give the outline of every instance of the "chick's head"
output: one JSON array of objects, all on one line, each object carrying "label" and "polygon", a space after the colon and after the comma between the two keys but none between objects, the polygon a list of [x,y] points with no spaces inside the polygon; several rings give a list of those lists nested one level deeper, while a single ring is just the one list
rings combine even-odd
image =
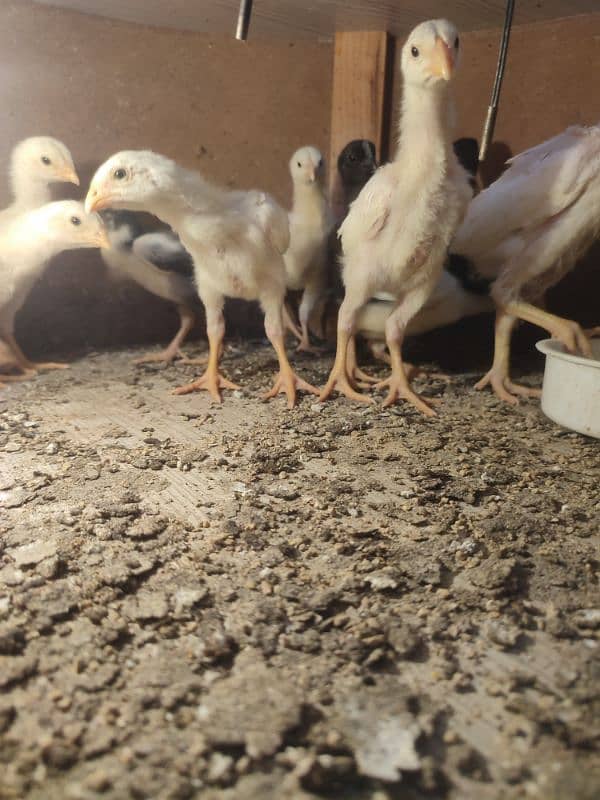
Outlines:
[{"label": "chick's head", "polygon": [[144,210],[154,200],[160,196],[168,178],[173,163],[166,158],[150,151],[122,151],[112,156],[98,168],[91,182],[85,202],[87,212],[98,211],[109,208],[136,210]]},{"label": "chick's head", "polygon": [[29,137],[22,141],[14,148],[11,163],[11,172],[15,175],[26,175],[33,180],[38,180],[42,183],[65,182],[79,185],[79,180],[70,151],[62,142],[51,137],[39,137]]},{"label": "chick's head", "polygon": [[310,146],[306,146],[297,150],[292,156],[289,163],[290,173],[295,184],[306,185],[317,183],[322,184],[325,177],[325,168],[323,156],[317,148]]},{"label": "chick's head", "polygon": [[357,139],[348,143],[340,152],[337,163],[339,173],[344,186],[364,185],[377,169],[376,156],[376,149],[374,143],[368,140]]},{"label": "chick's head", "polygon": [[405,82],[414,86],[421,86],[444,85],[452,79],[458,63],[460,44],[458,31],[454,24],[444,19],[426,21],[420,24],[411,32],[402,50],[401,61],[401,67]]},{"label": "chick's head", "polygon": [[62,250],[90,247],[96,247],[109,248],[109,243],[105,226],[99,214],[94,213],[90,214],[86,213],[83,203],[76,201],[57,201],[43,207],[36,216],[45,227],[51,239],[59,243]]}]

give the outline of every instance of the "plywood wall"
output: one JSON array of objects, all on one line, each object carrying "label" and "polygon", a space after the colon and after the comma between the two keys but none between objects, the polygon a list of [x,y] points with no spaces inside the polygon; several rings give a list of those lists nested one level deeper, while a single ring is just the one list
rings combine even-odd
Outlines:
[{"label": "plywood wall", "polygon": [[[190,167],[200,169],[210,178],[232,187],[267,189],[287,204],[292,189],[286,165],[293,150],[309,142],[327,151],[329,136],[330,82],[332,53],[330,45],[308,42],[240,43],[231,38],[142,27],[45,7],[21,0],[0,3],[0,165],[5,165],[12,145],[25,136],[48,133],[67,142],[82,177],[82,193],[94,170],[109,154],[124,148],[150,148],[174,158]],[[106,284],[98,257],[88,252],[60,256],[21,313],[18,326],[26,344],[34,347],[42,341],[53,347],[116,344],[120,341],[165,338],[175,321],[170,309],[139,292]],[[6,181],[0,178],[0,208],[8,201]],[[239,308],[237,322],[243,325],[248,319]]]}]

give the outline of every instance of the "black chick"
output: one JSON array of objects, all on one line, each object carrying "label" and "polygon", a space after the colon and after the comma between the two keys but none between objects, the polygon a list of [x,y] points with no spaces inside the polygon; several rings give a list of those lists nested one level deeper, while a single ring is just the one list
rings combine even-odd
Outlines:
[{"label": "black chick", "polygon": [[366,183],[377,169],[376,150],[374,143],[368,140],[358,139],[350,142],[343,148],[338,157],[337,166],[342,186],[346,208],[354,201]]},{"label": "black chick", "polygon": [[175,233],[169,230],[162,230],[149,232],[142,215],[134,212],[109,210],[101,212],[106,224],[111,248],[101,250],[102,257],[112,277],[116,279],[130,279],[151,293],[175,304],[180,318],[180,327],[173,339],[164,350],[144,356],[135,363],[141,363],[157,361],[169,363],[182,355],[180,348],[195,322],[194,308],[198,305],[197,294],[194,283],[193,261]]}]

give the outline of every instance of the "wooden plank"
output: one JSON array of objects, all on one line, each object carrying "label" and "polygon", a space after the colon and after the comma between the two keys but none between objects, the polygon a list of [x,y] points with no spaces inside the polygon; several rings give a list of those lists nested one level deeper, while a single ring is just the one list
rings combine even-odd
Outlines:
[{"label": "wooden plank", "polygon": [[[253,7],[249,33],[249,42],[259,38],[275,36],[290,39],[331,37],[337,30],[355,31],[387,29],[393,36],[403,36],[419,22],[429,18],[450,17],[462,32],[502,27],[506,0],[435,0],[311,0],[257,0]],[[35,0],[40,3],[142,24],[224,34],[233,37],[240,0],[139,0]],[[515,25],[598,11],[598,0],[544,0],[544,2],[522,2],[516,4]]]},{"label": "wooden plank", "polygon": [[337,158],[344,146],[353,139],[367,139],[375,142],[379,160],[384,146],[384,133],[385,105],[387,93],[386,81],[389,35],[382,31],[364,31],[360,32],[343,32],[335,34],[332,97],[329,165],[330,189],[334,212],[340,206],[340,189],[337,183]]}]

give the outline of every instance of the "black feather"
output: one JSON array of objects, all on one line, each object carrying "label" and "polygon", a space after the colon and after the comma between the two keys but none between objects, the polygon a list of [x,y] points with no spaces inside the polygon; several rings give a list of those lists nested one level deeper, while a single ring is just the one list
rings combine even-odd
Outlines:
[{"label": "black feather", "polygon": [[127,228],[130,234],[127,240],[123,241],[123,246],[131,248],[134,240],[147,231],[140,219],[140,215],[135,212],[120,210],[107,209],[99,212],[109,232],[115,232],[122,228]]},{"label": "black feather", "polygon": [[473,177],[476,176],[478,169],[479,147],[477,139],[470,137],[464,137],[456,140],[453,144],[454,151],[460,163]]},{"label": "black feather", "polygon": [[144,238],[139,239],[136,245],[136,254],[163,271],[173,272],[190,278],[194,276],[193,260],[174,232],[160,232],[161,237],[172,246],[162,247],[158,241],[143,247]]},{"label": "black feather", "polygon": [[356,198],[365,184],[377,169],[376,152],[375,145],[370,140],[352,140],[343,148],[338,157],[337,165],[345,195],[346,202],[350,203]]},{"label": "black feather", "polygon": [[462,255],[454,253],[449,253],[445,265],[445,269],[456,278],[464,289],[472,294],[481,295],[489,295],[491,285],[493,281],[484,277],[478,273],[475,266],[471,260]]}]

